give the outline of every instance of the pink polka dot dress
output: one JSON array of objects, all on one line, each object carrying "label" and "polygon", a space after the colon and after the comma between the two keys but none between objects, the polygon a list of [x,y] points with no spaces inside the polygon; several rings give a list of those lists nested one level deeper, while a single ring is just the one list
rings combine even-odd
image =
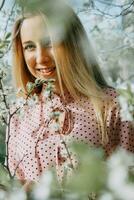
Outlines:
[{"label": "pink polka dot dress", "polygon": [[[8,148],[9,155],[8,161],[10,170],[12,174],[16,173],[15,174],[18,179],[24,180],[29,180],[38,181],[40,176],[44,171],[54,167],[56,168],[58,176],[63,176],[63,170],[62,166],[68,160],[64,155],[65,151],[63,143],[61,141],[61,135],[51,128],[51,123],[47,123],[49,122],[50,115],[52,108],[60,111],[60,131],[62,131],[64,140],[68,142],[76,141],[81,142],[87,143],[91,146],[100,147],[102,146],[101,141],[101,137],[98,128],[96,117],[93,106],[90,102],[86,97],[81,97],[81,104],[85,106],[82,108],[68,93],[65,94],[66,104],[64,105],[62,98],[56,94],[54,94],[50,104],[45,102],[45,97],[42,97],[38,103],[33,107],[27,107],[24,111],[24,116],[21,118],[16,114],[12,117],[10,127],[10,134]],[[115,110],[112,110],[108,117],[107,115],[108,127],[107,125],[109,141],[103,148],[108,156],[117,146],[120,146],[131,152],[134,152],[134,129],[128,121],[122,122],[119,116],[115,115]],[[116,105],[116,97],[117,95],[114,89],[109,88],[105,91],[107,95],[112,98]],[[77,160],[74,156],[73,164],[77,164]]]}]

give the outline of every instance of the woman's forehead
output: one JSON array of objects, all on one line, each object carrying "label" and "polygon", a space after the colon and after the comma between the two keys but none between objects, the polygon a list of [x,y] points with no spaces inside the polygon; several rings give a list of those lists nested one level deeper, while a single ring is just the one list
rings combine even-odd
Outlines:
[{"label": "woman's forehead", "polygon": [[54,41],[52,42],[58,44],[60,43],[64,40],[65,30],[64,32],[64,27],[60,24],[53,24],[53,26],[51,26],[49,22],[49,25],[48,22],[45,17],[46,16],[41,15],[37,15],[37,16],[30,17],[25,19],[24,20],[21,27],[20,34],[22,43],[29,41],[35,41],[33,42],[39,41],[45,43],[43,42],[47,42],[51,40]]},{"label": "woman's forehead", "polygon": [[24,20],[21,27],[20,33],[22,42],[26,41],[27,40],[40,40],[38,39],[42,40],[44,38],[48,39],[49,38],[49,34],[47,24],[46,26],[45,18],[44,18],[41,16],[35,16],[28,18],[24,19]]}]

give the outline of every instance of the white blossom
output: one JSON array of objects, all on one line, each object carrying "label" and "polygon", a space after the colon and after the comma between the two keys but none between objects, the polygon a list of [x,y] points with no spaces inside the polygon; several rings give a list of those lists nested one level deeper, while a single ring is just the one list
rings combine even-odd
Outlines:
[{"label": "white blossom", "polygon": [[0,190],[0,200],[5,200],[6,196],[6,192],[2,190]]},{"label": "white blossom", "polygon": [[[50,108],[52,107],[52,101],[50,100],[48,101],[46,101],[46,106]],[[52,113],[48,114],[51,119],[51,114]]]},{"label": "white blossom", "polygon": [[101,200],[115,200],[112,194],[107,192],[106,192],[98,199]]},{"label": "white blossom", "polygon": [[16,92],[16,94],[20,94],[18,93],[23,92],[22,88],[20,87],[19,87]]},{"label": "white blossom", "polygon": [[129,197],[129,200],[134,200],[134,184],[127,183],[123,185],[120,192],[118,192],[118,196],[123,200],[128,200]]},{"label": "white blossom", "polygon": [[123,43],[125,44],[123,45],[128,45],[133,48],[134,46],[134,39],[130,37],[125,37]]},{"label": "white blossom", "polygon": [[0,78],[5,78],[7,73],[6,74],[6,69],[2,68],[2,70],[0,67]]},{"label": "white blossom", "polygon": [[37,200],[46,200],[48,199],[50,195],[51,187],[50,188],[52,181],[52,173],[50,171],[46,171],[48,172],[43,173],[40,179],[39,184],[38,182],[34,189],[32,194],[34,199]]},{"label": "white blossom", "polygon": [[38,102],[38,97],[35,93],[33,96],[32,94],[32,98],[31,96],[27,101],[28,106],[31,107],[35,106]]},{"label": "white blossom", "polygon": [[129,121],[133,121],[133,115],[132,115],[130,111],[129,113],[129,109],[127,110],[121,109],[120,112],[120,114],[122,121],[127,121],[125,120]]},{"label": "white blossom", "polygon": [[49,128],[53,131],[55,131],[55,132],[60,130],[60,126],[59,123],[55,122],[54,122],[50,124]]},{"label": "white blossom", "polygon": [[43,92],[43,96],[47,98],[49,98],[51,94],[51,91],[49,90],[44,90]]},{"label": "white blossom", "polygon": [[17,111],[18,116],[19,114],[19,119],[23,119],[25,115],[25,110],[23,109],[21,109]]},{"label": "white blossom", "polygon": [[8,199],[13,200],[26,200],[27,199],[25,191],[22,189],[14,189],[10,194],[9,192],[9,196]]},{"label": "white blossom", "polygon": [[128,3],[128,0],[115,0],[116,3],[120,5],[122,5]]},{"label": "white blossom", "polygon": [[128,33],[133,33],[134,31],[134,26],[132,24],[130,27],[129,25],[126,29],[125,27],[125,33],[130,34]]},{"label": "white blossom", "polygon": [[22,98],[24,97],[21,97],[17,98],[16,102],[16,106],[19,108],[22,108],[26,102],[26,99]]},{"label": "white blossom", "polygon": [[120,113],[122,120],[123,121],[127,121],[125,120],[132,121],[133,121],[133,117],[131,112],[134,110],[134,107],[133,106],[128,104],[128,100],[123,96],[119,96],[118,98],[121,108]]},{"label": "white blossom", "polygon": [[123,109],[123,110],[127,110],[128,108],[128,104],[126,98],[123,96],[119,96],[118,99],[120,104]]},{"label": "white blossom", "polygon": [[109,158],[108,163],[109,172],[108,175],[108,187],[115,196],[117,199],[126,200],[127,200],[129,196],[129,200],[133,200],[134,194],[134,184],[128,182],[128,170],[130,165],[131,167],[134,163],[134,159],[133,155],[129,154],[129,153],[122,149],[115,153]]},{"label": "white blossom", "polygon": [[120,116],[121,114],[122,121],[127,121],[125,120],[132,121],[133,121],[134,104],[134,99],[133,101],[134,95],[134,84],[129,81],[127,81],[122,83],[119,79],[117,83],[116,81],[116,87],[120,94],[118,97],[118,100],[121,108],[120,111]]},{"label": "white blossom", "polygon": [[122,165],[127,168],[127,167],[132,165],[134,163],[134,159],[133,154],[129,153],[125,150],[123,149],[119,149],[118,151],[114,152],[108,160],[108,165],[110,169],[113,169],[117,167],[118,166]]}]

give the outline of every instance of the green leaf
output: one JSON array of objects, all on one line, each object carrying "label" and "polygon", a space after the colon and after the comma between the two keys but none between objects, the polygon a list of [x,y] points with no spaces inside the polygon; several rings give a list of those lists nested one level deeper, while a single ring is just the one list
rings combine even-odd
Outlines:
[{"label": "green leaf", "polygon": [[27,92],[30,93],[33,91],[34,87],[34,83],[30,82],[29,81],[26,85]]},{"label": "green leaf", "polygon": [[35,85],[41,85],[42,84],[42,80],[37,78],[35,81]]},{"label": "green leaf", "polygon": [[0,184],[4,185],[5,186],[9,186],[10,177],[9,176],[8,170],[1,164],[0,165]]},{"label": "green leaf", "polygon": [[3,54],[3,51],[0,50],[0,54],[4,55]]},{"label": "green leaf", "polygon": [[10,32],[6,34],[5,39],[9,39],[11,36],[11,32]]},{"label": "green leaf", "polygon": [[5,155],[0,155],[0,163],[4,164],[5,159]]},{"label": "green leaf", "polygon": [[128,100],[130,96],[127,90],[125,89],[118,89],[118,91],[120,94],[121,95],[127,98]]},{"label": "green leaf", "polygon": [[0,42],[0,49],[4,48],[5,46],[6,45],[2,42],[1,44]]}]

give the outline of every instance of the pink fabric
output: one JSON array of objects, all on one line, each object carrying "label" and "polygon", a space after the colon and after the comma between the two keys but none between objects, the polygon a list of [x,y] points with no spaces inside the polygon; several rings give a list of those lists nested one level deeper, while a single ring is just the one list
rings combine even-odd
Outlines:
[{"label": "pink fabric", "polygon": [[[41,99],[38,104],[31,108],[30,107],[25,109],[24,116],[22,119],[17,116],[19,115],[14,115],[11,121],[10,131],[9,148],[9,166],[12,174],[16,174],[17,178],[21,179],[25,179],[37,181],[42,173],[43,171],[55,166],[58,174],[60,177],[63,173],[62,164],[66,162],[66,158],[64,155],[64,146],[61,142],[60,135],[56,133],[48,127],[47,127],[49,119],[49,113],[51,113],[52,107],[61,111],[61,129],[64,133],[64,138],[67,142],[76,141],[84,142],[97,147],[101,147],[101,137],[98,130],[98,127],[93,107],[92,105],[86,97],[81,97],[81,103],[87,109],[84,109],[78,105],[77,101],[73,100],[68,93],[65,95],[66,99],[66,107],[64,107],[63,101],[58,95],[54,94],[51,105],[46,103],[44,98]],[[134,130],[129,122],[121,122],[120,117],[115,115],[115,110],[112,110],[107,118],[109,141],[107,145],[103,147],[106,153],[106,154],[110,154],[117,146],[121,146],[129,151],[134,152]],[[111,97],[116,105],[116,97],[117,95],[114,89],[109,88],[106,90],[106,94]],[[74,154],[73,164],[77,163],[76,159]],[[116,123],[115,129],[113,124]]]}]

